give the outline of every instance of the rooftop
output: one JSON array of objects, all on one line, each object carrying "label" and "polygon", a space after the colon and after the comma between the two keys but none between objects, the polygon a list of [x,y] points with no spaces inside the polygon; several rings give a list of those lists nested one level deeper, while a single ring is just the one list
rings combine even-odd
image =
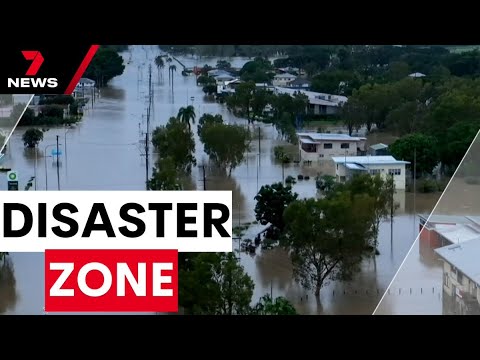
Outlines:
[{"label": "rooftop", "polygon": [[289,83],[290,86],[295,85],[310,85],[311,83],[310,81],[304,78],[297,77],[296,79],[290,82]]},{"label": "rooftop", "polygon": [[273,77],[276,78],[292,78],[292,79],[296,78],[296,76],[288,73],[281,73],[283,74],[278,74]]},{"label": "rooftop", "polygon": [[423,77],[427,76],[425,74],[417,72],[413,73],[412,73],[407,76],[414,78]]},{"label": "rooftop", "polygon": [[453,244],[457,244],[466,242],[476,238],[480,238],[480,232],[471,226],[462,224],[454,225],[447,225],[444,224],[435,226],[435,231]]},{"label": "rooftop", "polygon": [[296,135],[303,138],[301,142],[308,143],[305,138],[310,138],[311,142],[310,143],[313,143],[324,141],[349,141],[353,142],[366,140],[366,137],[353,137],[346,134],[335,134],[327,133],[305,132],[300,132]]},{"label": "rooftop", "polygon": [[378,144],[371,145],[370,148],[374,150],[379,150],[388,148],[388,145],[382,143],[378,143]]},{"label": "rooftop", "polygon": [[428,220],[429,225],[438,224],[468,224],[472,222],[478,223],[480,217],[474,216],[453,215],[433,214],[432,215],[426,214],[419,214],[418,216],[422,219],[426,221]]},{"label": "rooftop", "polygon": [[478,284],[480,284],[480,264],[479,260],[480,254],[480,237],[460,244],[455,244],[436,249],[434,250],[439,256],[462,272],[466,276]]},{"label": "rooftop", "polygon": [[348,101],[348,98],[345,96],[329,94],[297,89],[284,87],[278,87],[278,86],[274,88],[277,93],[281,93],[288,94],[292,96],[296,93],[300,93],[306,95],[311,103],[313,103],[312,100],[320,100],[327,101],[329,105],[334,106],[338,106],[339,103],[343,103]]},{"label": "rooftop", "polygon": [[405,161],[396,160],[393,156],[336,156],[331,159],[336,163],[351,163],[359,165],[380,165],[401,164],[409,164],[409,162]]},{"label": "rooftop", "polygon": [[82,78],[79,80],[79,84],[93,84],[91,85],[95,84],[95,81],[91,79],[87,78]]}]

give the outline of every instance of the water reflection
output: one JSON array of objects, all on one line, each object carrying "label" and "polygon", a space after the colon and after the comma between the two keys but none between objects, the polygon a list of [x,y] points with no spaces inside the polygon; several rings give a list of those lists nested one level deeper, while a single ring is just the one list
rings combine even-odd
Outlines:
[{"label": "water reflection", "polygon": [[18,296],[16,286],[16,282],[13,262],[8,255],[2,260],[0,260],[0,314],[8,313],[7,312],[14,309],[18,300]]}]

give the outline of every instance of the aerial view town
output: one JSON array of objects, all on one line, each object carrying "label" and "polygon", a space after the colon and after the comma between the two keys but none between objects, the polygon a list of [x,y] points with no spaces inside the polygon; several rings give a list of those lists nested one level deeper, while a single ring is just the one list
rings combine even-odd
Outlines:
[{"label": "aerial view town", "polygon": [[[231,190],[233,198],[233,253],[179,253],[179,314],[247,315],[406,314],[480,314],[480,213],[478,207],[480,178],[475,137],[480,127],[480,52],[477,47],[374,45],[102,45],[71,95],[0,95],[0,191],[124,190]],[[0,253],[0,314],[44,314],[44,294],[43,253]]]}]

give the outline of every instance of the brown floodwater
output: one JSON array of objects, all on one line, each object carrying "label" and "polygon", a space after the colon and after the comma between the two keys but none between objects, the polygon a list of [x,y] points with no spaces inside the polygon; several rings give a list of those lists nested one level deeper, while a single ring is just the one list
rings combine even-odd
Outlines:
[{"label": "brown floodwater", "polygon": [[[124,74],[112,80],[110,86],[102,90],[99,98],[89,106],[81,122],[71,129],[51,128],[46,132],[37,152],[24,149],[21,138],[25,129],[19,128],[13,134],[3,164],[18,171],[21,185],[37,174],[37,190],[56,190],[58,186],[64,190],[142,190],[145,185],[145,161],[139,144],[145,127],[146,101],[148,78],[148,66],[159,52],[156,47],[135,46],[125,54],[126,66]],[[415,212],[431,212],[439,194],[417,195],[414,202],[412,194],[399,192],[394,196],[400,205],[392,226],[389,221],[382,224],[379,237],[379,254],[374,261],[366,261],[354,280],[347,283],[331,282],[322,289],[319,299],[302,289],[292,278],[292,269],[287,254],[279,249],[264,251],[258,249],[255,255],[240,253],[241,263],[255,282],[254,303],[266,293],[289,298],[301,314],[371,314],[419,232]],[[207,190],[232,190],[234,225],[254,222],[254,196],[262,185],[280,181],[287,176],[310,175],[310,180],[300,181],[293,188],[302,197],[316,196],[314,177],[320,173],[332,173],[331,165],[305,167],[300,165],[288,165],[283,168],[273,160],[272,148],[282,143],[273,126],[260,124],[253,129],[261,128],[261,140],[255,139],[244,163],[235,169],[230,178],[207,167],[206,186]],[[42,314],[44,294],[43,254],[33,253],[10,253],[8,263],[0,267],[0,314]],[[236,118],[222,105],[205,98],[200,86],[196,86],[194,76],[183,77],[178,63],[177,72],[173,74],[173,90],[169,85],[167,68],[161,75],[153,65],[152,78],[154,85],[154,105],[151,124],[152,128],[166,123],[183,106],[194,105],[198,119],[204,113],[219,113],[230,123],[246,124],[245,119]],[[58,135],[63,152],[60,160],[59,183],[57,183],[57,169],[50,153]],[[209,64],[214,66],[218,58],[199,59],[192,57],[185,57],[180,60],[188,66]],[[191,183],[193,188],[203,189],[201,168],[194,168]],[[196,157],[199,164],[208,162],[196,135]],[[252,238],[263,228],[258,225],[251,225],[244,236]],[[388,135],[376,134],[375,142],[388,142]],[[249,59],[229,59],[236,68]],[[6,190],[6,180],[0,180],[0,190]]]}]

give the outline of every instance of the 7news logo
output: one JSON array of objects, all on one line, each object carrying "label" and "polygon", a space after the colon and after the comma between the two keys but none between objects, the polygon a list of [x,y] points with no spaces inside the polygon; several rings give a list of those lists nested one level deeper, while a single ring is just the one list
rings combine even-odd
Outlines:
[{"label": "7news logo", "polygon": [[8,78],[8,88],[54,88],[58,87],[58,82],[57,78],[43,78],[35,77],[44,61],[44,57],[42,55],[40,51],[34,50],[25,50],[21,52],[25,60],[31,61],[31,63],[27,70],[25,74],[26,77]]}]

